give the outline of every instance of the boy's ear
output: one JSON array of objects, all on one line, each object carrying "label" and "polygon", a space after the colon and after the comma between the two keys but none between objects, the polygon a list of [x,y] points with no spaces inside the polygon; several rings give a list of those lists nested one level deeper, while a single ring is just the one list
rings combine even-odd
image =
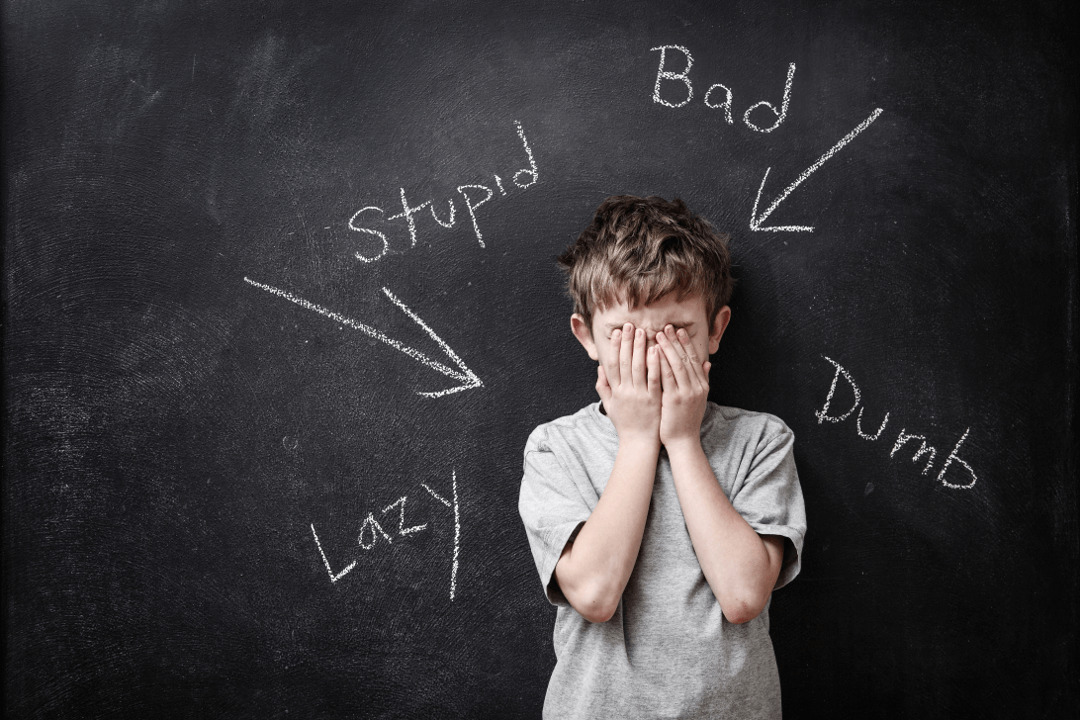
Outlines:
[{"label": "boy's ear", "polygon": [[715,353],[718,349],[720,342],[722,336],[731,319],[731,311],[730,306],[725,305],[718,311],[712,327],[709,338],[709,355]]},{"label": "boy's ear", "polygon": [[575,312],[571,318],[571,328],[574,335],[587,352],[590,358],[597,362],[598,356],[595,343],[589,325],[581,314]]}]

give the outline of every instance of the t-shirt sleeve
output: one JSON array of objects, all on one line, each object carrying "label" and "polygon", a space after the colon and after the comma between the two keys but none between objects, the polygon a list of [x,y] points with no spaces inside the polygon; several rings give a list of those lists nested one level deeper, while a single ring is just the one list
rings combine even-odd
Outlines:
[{"label": "t-shirt sleeve", "polygon": [[519,498],[519,512],[524,524],[533,559],[540,576],[548,601],[555,605],[569,605],[553,580],[555,567],[566,544],[574,538],[591,513],[590,507],[578,489],[572,476],[562,466],[556,454],[541,434],[534,432],[526,446],[524,457],[524,466]]},{"label": "t-shirt sleeve", "polygon": [[800,571],[806,524],[804,503],[793,455],[794,435],[785,425],[781,431],[762,440],[756,452],[745,480],[733,495],[732,504],[759,535],[777,535],[786,538],[783,564],[774,589],[782,587],[791,581]]}]

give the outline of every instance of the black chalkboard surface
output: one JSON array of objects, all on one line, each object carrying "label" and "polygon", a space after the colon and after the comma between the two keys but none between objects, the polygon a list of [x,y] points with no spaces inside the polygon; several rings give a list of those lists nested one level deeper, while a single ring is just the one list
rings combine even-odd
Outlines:
[{"label": "black chalkboard surface", "polygon": [[782,3],[488,2],[467,3],[6,3],[3,14],[4,448],[4,713],[11,717],[539,718],[551,667],[553,609],[545,602],[516,509],[523,443],[533,426],[593,402],[594,369],[569,332],[569,306],[553,261],[610,193],[677,195],[732,236],[739,281],[732,324],[713,363],[713,400],[777,414],[793,428],[810,525],[801,577],[773,597],[772,628],[788,718],[1076,717],[1078,712],[1077,279],[1077,27],[1066,3]]}]

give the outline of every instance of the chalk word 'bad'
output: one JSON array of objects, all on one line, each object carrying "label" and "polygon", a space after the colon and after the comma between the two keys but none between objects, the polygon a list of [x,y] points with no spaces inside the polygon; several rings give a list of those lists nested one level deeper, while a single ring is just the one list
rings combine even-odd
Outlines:
[{"label": "chalk word 'bad'", "polygon": [[[408,525],[406,519],[406,507],[409,496],[403,496],[382,509],[377,518],[375,512],[370,512],[361,524],[358,539],[358,546],[365,552],[371,551],[380,545],[393,545],[395,539],[399,540],[423,531],[428,527],[428,523],[416,525]],[[454,600],[456,593],[456,578],[459,565],[460,539],[461,534],[459,501],[455,470],[452,476],[452,501],[445,498],[422,482],[420,486],[452,512],[454,519],[454,536],[453,555],[450,579],[450,601]],[[335,573],[323,549],[313,522],[310,527],[320,556],[328,573],[331,583],[335,583],[344,577],[356,567],[358,561],[354,560],[341,570]],[[397,512],[387,515],[396,508]]]},{"label": "chalk word 'bad'", "polygon": [[[387,217],[388,221],[405,220],[411,241],[410,248],[416,246],[418,236],[416,215],[427,207],[433,221],[444,228],[454,228],[458,211],[454,199],[449,199],[447,214],[442,218],[437,214],[432,200],[427,200],[416,206],[410,206],[404,187],[400,189],[401,212]],[[383,208],[376,206],[366,206],[355,212],[348,222],[349,230],[370,235],[378,239],[377,248],[374,252],[355,252],[356,259],[366,263],[376,262],[389,252],[390,244],[385,234],[379,230],[361,225],[364,215],[385,215]],[[486,184],[464,184],[457,187],[477,240],[481,248],[486,247],[477,220],[476,211],[494,197],[494,191]],[[517,170],[511,177],[514,186],[521,189],[527,189],[538,182],[538,168],[520,122],[515,120],[518,135],[522,143],[530,166]],[[493,174],[495,185],[502,197],[508,194],[504,181],[499,175]]]},{"label": "chalk word 'bad'", "polygon": [[[650,52],[660,51],[660,60],[653,92],[653,101],[673,108],[682,107],[690,103],[694,95],[693,85],[688,74],[693,64],[693,59],[688,49],[678,45],[662,45],[650,49]],[[789,63],[780,110],[772,103],[762,100],[750,106],[743,114],[743,121],[748,128],[758,132],[769,133],[777,129],[786,117],[790,100],[792,83],[796,67],[794,63]],[[722,110],[724,119],[730,125],[735,124],[732,110],[733,100],[733,91],[721,82],[710,86],[704,95],[703,102],[709,108]],[[682,83],[685,89],[685,97],[676,103],[667,100],[660,94],[663,81]],[[668,64],[668,51],[674,51],[682,54],[685,58],[685,67],[677,72],[670,70]],[[770,111],[775,118],[769,125],[759,125],[751,120],[751,115],[760,108]]]},{"label": "chalk word 'bad'", "polygon": [[[860,407],[861,401],[861,393],[848,371],[833,359],[822,356],[835,367],[834,377],[823,407],[815,413],[819,424],[826,422],[839,423],[844,421],[858,409],[855,424],[857,435],[868,441],[876,441],[881,438],[889,421],[888,411],[876,432],[872,435],[865,432],[862,424],[864,407]],[[971,465],[959,457],[958,453],[969,434],[971,428],[967,428],[941,466],[936,480],[946,487],[954,489],[971,489],[977,483],[977,477]],[[926,442],[926,437],[922,435],[908,434],[905,428],[901,428],[889,454],[890,458],[894,456],[910,441],[921,443],[910,460],[917,463],[926,456],[927,462],[920,473],[925,476],[930,472],[937,457],[937,449]],[[848,383],[854,395],[854,402],[849,409],[841,414],[829,414],[840,377]],[[954,483],[946,480],[946,474],[955,463],[964,468],[970,476],[970,481],[966,483]]]}]

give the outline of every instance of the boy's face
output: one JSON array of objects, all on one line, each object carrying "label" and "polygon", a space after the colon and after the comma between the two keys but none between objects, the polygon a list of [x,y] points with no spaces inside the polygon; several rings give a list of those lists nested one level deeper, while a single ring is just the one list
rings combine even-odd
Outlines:
[{"label": "boy's face", "polygon": [[710,325],[706,313],[705,299],[699,294],[685,296],[679,301],[672,292],[649,304],[630,308],[626,301],[593,312],[592,328],[587,325],[583,316],[577,313],[573,314],[571,319],[572,331],[592,359],[602,364],[608,359],[618,361],[618,348],[613,346],[611,340],[612,331],[629,322],[636,328],[644,328],[649,346],[656,344],[655,336],[669,324],[686,330],[698,356],[702,361],[717,350],[723,333],[731,317],[730,307],[724,306],[717,314],[715,321]]}]

